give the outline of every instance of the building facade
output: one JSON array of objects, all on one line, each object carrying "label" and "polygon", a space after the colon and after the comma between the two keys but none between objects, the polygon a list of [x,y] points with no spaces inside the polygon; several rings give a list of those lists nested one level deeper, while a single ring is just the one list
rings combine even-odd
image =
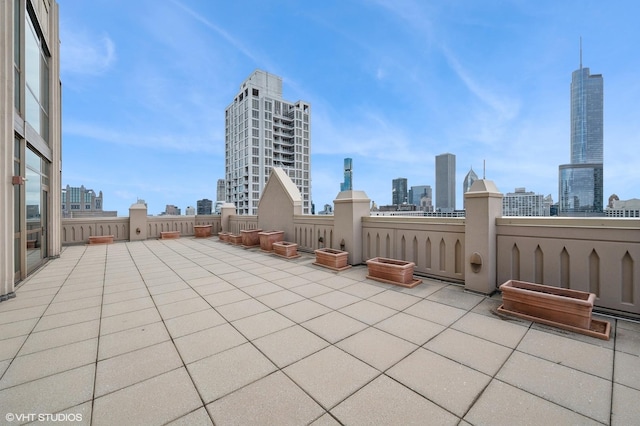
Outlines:
[{"label": "building facade", "polygon": [[103,211],[103,194],[101,190],[98,194],[92,189],[88,189],[83,186],[77,187],[70,187],[68,184],[61,192],[62,214],[63,218],[98,217],[112,217],[117,216],[117,211]]},{"label": "building facade", "polygon": [[399,205],[407,203],[408,199],[407,184],[407,178],[397,178],[392,180],[392,205]]},{"label": "building facade", "polygon": [[344,158],[344,180],[341,184],[340,189],[342,191],[353,190],[352,175],[353,171],[352,168],[353,164],[351,158]]},{"label": "building facade", "polygon": [[291,102],[282,99],[282,78],[261,70],[256,70],[241,84],[239,92],[225,111],[225,201],[235,204],[237,214],[257,215],[258,201],[273,167],[281,167],[299,189],[302,199],[302,214],[311,214],[311,177],[310,173],[311,123],[311,108],[309,103],[303,101]]},{"label": "building facade", "polygon": [[197,201],[197,214],[200,215],[211,215],[213,210],[213,204],[212,200],[206,199],[202,199]]},{"label": "building facade", "polygon": [[601,74],[590,74],[589,68],[582,68],[582,53],[581,51],[580,68],[572,73],[572,78],[570,90],[571,100],[571,138],[570,145],[571,163],[559,166],[559,214],[566,216],[599,215],[603,213],[603,79]]},{"label": "building facade", "polygon": [[2,184],[0,188],[0,294],[0,301],[13,296],[16,283],[22,280],[49,258],[59,256],[61,249],[61,99],[58,4],[53,0],[5,0],[0,3],[0,127]]},{"label": "building facade", "polygon": [[413,205],[418,206],[418,210],[427,211],[433,211],[432,200],[432,189],[430,185],[419,185],[417,186],[411,186],[408,197],[409,203]]},{"label": "building facade", "polygon": [[216,201],[224,201],[225,199],[225,180],[223,179],[219,179],[218,178],[217,183]]},{"label": "building facade", "polygon": [[437,211],[446,212],[454,212],[456,205],[455,176],[456,170],[455,155],[448,153],[447,153],[436,156],[435,165],[436,204],[435,206]]},{"label": "building facade", "polygon": [[181,215],[181,209],[178,207],[174,205],[166,205],[165,211],[161,214],[170,215]]},{"label": "building facade", "polygon": [[503,216],[550,216],[550,207],[553,201],[540,194],[537,194],[531,191],[527,192],[525,188],[515,188],[515,192],[505,194],[502,200],[503,206]]}]

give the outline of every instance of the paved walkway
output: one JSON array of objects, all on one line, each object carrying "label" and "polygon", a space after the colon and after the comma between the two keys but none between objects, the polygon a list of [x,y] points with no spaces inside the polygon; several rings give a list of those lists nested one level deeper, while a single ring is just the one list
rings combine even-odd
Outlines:
[{"label": "paved walkway", "polygon": [[17,291],[17,298],[0,303],[0,424],[17,424],[29,420],[77,420],[92,425],[215,424],[321,425],[344,424],[402,425],[411,424],[544,424],[638,424],[640,417],[640,324],[612,319],[612,340],[604,341],[517,320],[502,320],[491,313],[501,301],[464,292],[460,286],[428,280],[414,289],[403,289],[367,280],[363,265],[337,274],[313,265],[309,254],[292,261],[208,239],[183,238],[178,240],[121,243],[105,246],[72,246],[27,280]]}]

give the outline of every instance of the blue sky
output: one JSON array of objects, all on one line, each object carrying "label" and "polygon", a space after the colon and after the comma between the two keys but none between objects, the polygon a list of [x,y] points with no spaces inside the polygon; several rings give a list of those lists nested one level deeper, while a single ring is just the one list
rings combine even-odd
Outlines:
[{"label": "blue sky", "polygon": [[579,38],[583,38],[583,66],[604,77],[604,184],[605,202],[613,192],[623,199],[640,198],[640,108],[639,1],[604,1],[347,0],[301,1],[295,0],[134,0],[60,0],[61,77],[63,86],[63,186],[85,186],[104,193],[104,208],[125,216],[138,197],[146,200],[151,215],[164,211],[165,205],[194,206],[199,198],[216,199],[216,180],[224,177],[224,111],[243,81],[257,68],[282,76],[284,98],[290,101],[305,100],[312,104],[312,197],[318,211],[339,193],[344,157],[354,158],[354,189],[362,190],[379,205],[391,203],[391,179],[405,177],[410,185],[431,185],[435,190],[435,156],[449,151],[457,156],[457,208],[462,208],[462,181],[471,166],[481,178],[486,160],[486,174],[504,194],[519,186],[558,199],[558,166],[569,162],[569,88],[572,72],[579,67]]}]

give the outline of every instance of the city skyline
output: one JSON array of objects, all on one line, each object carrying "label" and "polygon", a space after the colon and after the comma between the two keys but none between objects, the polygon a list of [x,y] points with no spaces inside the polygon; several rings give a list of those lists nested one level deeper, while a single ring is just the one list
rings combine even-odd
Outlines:
[{"label": "city skyline", "polygon": [[[343,158],[354,159],[355,187],[379,205],[391,204],[388,182],[397,176],[435,188],[433,156],[446,151],[457,155],[456,181],[461,183],[470,167],[480,171],[486,159],[486,174],[504,194],[515,186],[558,198],[558,166],[569,159],[570,109],[567,95],[571,73],[579,66],[579,37],[583,38],[583,63],[607,78],[604,125],[604,198],[615,192],[621,199],[637,198],[638,170],[627,165],[640,163],[636,147],[640,132],[635,104],[640,91],[634,71],[637,65],[634,20],[640,5],[630,1],[606,5],[592,0],[579,9],[566,2],[479,4],[472,2],[451,3],[334,1],[282,7],[255,2],[243,4],[183,1],[126,3],[131,13],[122,14],[123,2],[76,2],[60,0],[61,75],[63,95],[63,185],[99,187],[105,192],[105,209],[126,216],[138,197],[147,200],[150,213],[157,214],[169,203],[184,208],[203,198],[216,199],[216,179],[224,177],[224,110],[247,75],[259,68],[283,77],[284,99],[303,99],[312,105],[311,195],[317,209],[335,199],[343,179]],[[462,194],[457,190],[456,206],[463,206]]]}]

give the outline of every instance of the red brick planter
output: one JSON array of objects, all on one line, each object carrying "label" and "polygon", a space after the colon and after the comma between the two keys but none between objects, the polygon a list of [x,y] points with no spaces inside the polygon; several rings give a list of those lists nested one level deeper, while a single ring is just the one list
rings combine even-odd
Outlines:
[{"label": "red brick planter", "polygon": [[275,254],[287,258],[295,258],[300,257],[297,250],[299,245],[295,243],[282,241],[283,242],[275,242],[271,245]]},{"label": "red brick planter", "polygon": [[227,242],[228,238],[228,236],[231,234],[228,232],[222,231],[218,233],[218,235],[219,241],[223,242]]},{"label": "red brick planter", "polygon": [[414,271],[415,263],[406,261],[377,257],[367,260],[368,272],[367,278],[382,282],[410,288],[414,287],[423,281],[419,279],[414,279],[413,275]]},{"label": "red brick planter", "polygon": [[262,229],[253,229],[249,230],[242,230],[240,231],[242,239],[242,246],[246,248],[256,247],[260,245],[260,237],[259,233],[262,232]]},{"label": "red brick planter", "polygon": [[316,262],[314,262],[314,265],[322,266],[333,270],[338,271],[344,270],[349,268],[352,266],[347,264],[348,260],[348,252],[340,250],[328,248],[324,248],[315,250],[316,258]]},{"label": "red brick planter", "polygon": [[242,243],[242,236],[240,235],[233,234],[229,234],[226,241],[231,244],[236,245],[241,245]]},{"label": "red brick planter", "polygon": [[592,310],[596,295],[592,293],[514,280],[510,280],[499,286],[502,293],[503,305],[499,307],[497,311],[532,321],[549,325],[608,340],[610,332],[610,326],[609,322],[592,319]]},{"label": "red brick planter", "polygon": [[194,226],[194,232],[195,238],[207,238],[211,236],[211,233],[212,225],[198,225]]},{"label": "red brick planter", "polygon": [[279,242],[283,241],[284,237],[284,231],[277,231],[274,230],[270,231],[263,231],[258,233],[260,240],[260,246],[261,250],[269,252],[274,251],[272,246],[274,242]]}]

